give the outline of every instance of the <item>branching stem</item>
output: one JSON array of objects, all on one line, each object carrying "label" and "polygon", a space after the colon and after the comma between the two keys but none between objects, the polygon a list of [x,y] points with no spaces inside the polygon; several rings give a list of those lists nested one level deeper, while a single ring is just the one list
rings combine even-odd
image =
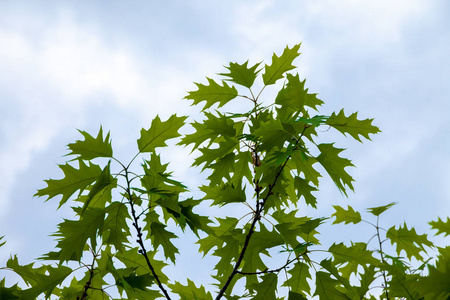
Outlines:
[{"label": "branching stem", "polygon": [[130,185],[130,181],[128,177],[129,172],[125,167],[125,175],[127,183],[126,193],[127,193],[133,219],[133,225],[137,232],[137,238],[136,242],[139,244],[140,248],[139,253],[143,255],[146,261],[147,265],[152,273],[160,289],[163,293],[167,300],[171,300],[170,296],[167,291],[162,284],[159,277],[156,272],[148,257],[147,252],[142,237],[142,228],[140,227],[138,222],[139,218],[136,213],[134,206],[133,198]]}]

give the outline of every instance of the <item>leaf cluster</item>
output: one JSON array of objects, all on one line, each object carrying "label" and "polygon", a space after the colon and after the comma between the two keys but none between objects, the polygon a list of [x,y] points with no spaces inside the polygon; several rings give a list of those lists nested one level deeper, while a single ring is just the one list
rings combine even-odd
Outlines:
[{"label": "leaf cluster", "polygon": [[[188,117],[173,115],[163,122],[157,115],[148,129],[141,129],[134,157],[126,164],[114,156],[109,131],[105,136],[101,127],[96,138],[81,130],[82,139],[68,145],[71,159],[60,167],[63,178],[46,180],[47,186],[37,191],[36,196],[59,199],[59,207],[71,205],[75,217],[60,223],[54,235],[57,243],[54,250],[41,256],[42,266],[20,265],[16,256],[10,258],[5,269],[15,272],[26,285],[5,287],[5,280],[0,282],[0,299],[34,299],[40,297],[66,299],[213,299],[212,292],[188,279],[185,284],[169,279],[164,267],[175,264],[182,250],[173,241],[188,228],[195,234],[200,253],[217,257],[217,263],[212,271],[214,299],[306,299],[316,296],[320,299],[375,299],[375,294],[390,299],[449,299],[450,248],[436,248],[425,233],[421,235],[405,224],[384,229],[379,224],[380,217],[395,203],[368,209],[369,221],[350,206],[346,208],[336,205],[332,216],[312,217],[303,213],[305,207],[317,208],[320,177],[329,176],[344,197],[355,188],[349,170],[353,165],[334,141],[325,142],[328,130],[333,129],[360,142],[379,132],[372,119],[358,119],[357,113],[346,114],[343,109],[325,116],[318,111],[324,102],[311,92],[295,70],[294,61],[300,54],[298,44],[284,49],[280,55],[274,54],[270,64],[230,63],[218,79],[206,78],[206,83],[196,83],[196,90],[188,92],[185,98],[201,111],[200,120],[190,120],[190,132],[181,136],[179,131],[185,124]],[[199,188],[202,195],[193,195],[183,183],[175,180],[166,163],[162,163],[161,151],[170,151],[166,142],[177,138],[178,145],[188,147],[194,156],[193,167],[207,173],[207,179]],[[340,223],[371,226],[374,234],[368,241],[346,243],[338,241],[329,247],[322,247],[318,231],[325,226],[341,226]],[[234,208],[236,215],[203,216],[195,212],[197,206],[216,206],[219,212],[226,207]],[[429,223],[440,234],[449,235],[449,218]],[[277,81],[281,86],[273,100],[265,99],[265,90],[276,86]],[[428,255],[429,250],[438,250],[436,259]],[[253,88],[259,79],[262,89]]]}]

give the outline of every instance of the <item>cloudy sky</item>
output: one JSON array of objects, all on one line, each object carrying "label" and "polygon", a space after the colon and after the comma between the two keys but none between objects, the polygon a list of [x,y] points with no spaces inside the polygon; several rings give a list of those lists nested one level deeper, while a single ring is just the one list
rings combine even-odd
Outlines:
[{"label": "cloudy sky", "polygon": [[[324,100],[323,114],[344,108],[347,112],[358,111],[361,118],[372,117],[383,132],[365,144],[350,141],[337,134],[327,132],[329,140],[337,140],[338,146],[348,148],[346,154],[357,167],[350,172],[356,180],[356,192],[345,199],[331,183],[325,179],[318,196],[320,212],[310,212],[319,215],[330,213],[330,204],[351,204],[358,209],[399,202],[385,218],[386,227],[406,221],[422,232],[427,230],[427,221],[450,215],[450,83],[450,5],[448,1],[405,0],[391,1],[274,1],[117,1],[108,3],[97,1],[0,1],[0,236],[6,235],[7,244],[0,249],[0,261],[2,266],[11,253],[17,253],[21,262],[28,263],[54,247],[53,237],[49,237],[63,217],[70,217],[69,209],[56,211],[57,202],[32,197],[37,189],[45,187],[44,179],[60,177],[57,165],[63,163],[67,144],[80,137],[76,128],[95,134],[100,126],[111,131],[116,156],[125,160],[133,157],[140,128],[148,128],[156,113],[164,119],[173,113],[192,115],[196,113],[183,98],[188,90],[196,89],[192,82],[205,82],[204,76],[214,77],[230,61],[242,63],[248,59],[254,63],[264,60],[269,63],[273,52],[281,53],[284,47],[302,42],[301,56],[296,62],[301,77],[307,78],[307,86]],[[187,167],[184,156],[165,154],[177,176],[193,188],[201,181]],[[179,263],[178,273],[195,279],[208,276],[209,269],[190,275],[190,265]]]}]

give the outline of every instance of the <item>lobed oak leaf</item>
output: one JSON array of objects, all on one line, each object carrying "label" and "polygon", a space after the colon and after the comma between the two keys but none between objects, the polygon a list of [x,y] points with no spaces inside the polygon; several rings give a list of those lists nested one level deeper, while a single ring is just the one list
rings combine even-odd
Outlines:
[{"label": "lobed oak leaf", "polygon": [[282,78],[284,73],[295,68],[292,64],[293,60],[300,55],[299,49],[301,44],[296,44],[291,49],[287,46],[279,57],[275,54],[273,54],[272,59],[272,63],[270,66],[266,64],[264,70],[264,74],[262,75],[264,84],[269,85],[274,84],[278,80]]},{"label": "lobed oak leaf", "polygon": [[429,241],[426,234],[420,235],[417,234],[414,228],[408,229],[405,222],[404,225],[399,227],[397,230],[394,226],[388,229],[386,233],[386,237],[390,240],[392,245],[396,244],[396,251],[399,255],[401,251],[405,251],[406,254],[409,260],[413,257],[419,260],[423,259],[419,252],[425,251],[424,246],[433,247],[433,243]]},{"label": "lobed oak leaf", "polygon": [[95,248],[98,234],[102,232],[106,210],[98,208],[88,208],[80,218],[79,220],[66,220],[58,225],[59,231],[53,235],[58,237],[58,242],[56,247],[61,249],[55,258],[62,262],[72,260],[80,261],[88,239],[90,239],[92,248]]},{"label": "lobed oak leaf", "polygon": [[153,246],[155,250],[161,245],[164,252],[165,257],[175,263],[175,254],[179,253],[178,249],[174,246],[170,239],[177,238],[177,236],[171,232],[164,229],[168,226],[154,220],[150,225],[145,227],[150,231],[150,237],[152,241]]},{"label": "lobed oak leaf", "polygon": [[241,65],[237,63],[230,63],[228,67],[226,67],[229,71],[229,73],[224,73],[218,74],[223,76],[230,77],[228,80],[232,81],[247,88],[251,88],[258,74],[262,70],[256,70],[261,63],[258,63],[251,67],[248,67],[248,61],[247,61]]},{"label": "lobed oak leaf", "polygon": [[346,210],[340,206],[336,205],[332,207],[334,207],[335,211],[336,212],[331,215],[336,217],[336,220],[332,223],[335,224],[345,222],[345,224],[352,223],[356,224],[360,222],[361,222],[361,217],[360,213],[356,211],[350,206],[349,205],[347,210]]},{"label": "lobed oak leaf", "polygon": [[262,281],[254,284],[253,285],[252,287],[257,294],[251,299],[256,300],[276,300],[276,294],[278,277],[277,274],[271,273],[267,273],[262,276]]},{"label": "lobed oak leaf", "polygon": [[350,167],[354,166],[351,161],[345,158],[340,157],[339,155],[344,149],[335,148],[333,143],[329,144],[319,144],[318,147],[321,153],[317,158],[317,161],[322,165],[338,188],[343,194],[347,196],[345,185],[353,191],[354,189],[352,183],[353,179],[345,170],[346,167]]},{"label": "lobed oak leaf", "polygon": [[220,85],[213,80],[207,77],[208,85],[196,83],[198,90],[189,92],[185,99],[193,100],[193,105],[197,105],[204,100],[206,102],[202,110],[203,111],[208,108],[217,103],[219,108],[238,96],[237,90],[234,86],[230,86],[223,80],[223,86]]},{"label": "lobed oak leaf", "polygon": [[275,103],[281,105],[282,108],[289,108],[298,115],[301,112],[305,112],[305,106],[307,106],[317,110],[317,106],[321,106],[323,103],[323,101],[317,98],[317,94],[310,94],[305,86],[306,80],[300,81],[298,73],[297,75],[287,74],[286,76],[287,82],[281,90],[279,91],[275,100]]},{"label": "lobed oak leaf", "polygon": [[102,172],[101,168],[97,165],[90,163],[86,165],[83,160],[79,160],[79,169],[77,169],[67,163],[64,165],[58,165],[64,174],[64,178],[58,180],[50,179],[44,181],[47,183],[47,187],[39,190],[34,196],[48,196],[46,201],[58,195],[62,195],[58,208],[68,201],[71,196],[77,191],[80,191],[80,193],[97,180]]},{"label": "lobed oak leaf", "polygon": [[170,118],[165,121],[161,121],[158,115],[154,118],[149,129],[148,130],[142,129],[140,138],[137,140],[139,152],[152,152],[158,147],[163,147],[167,146],[166,141],[180,136],[178,130],[183,126],[185,121],[187,117],[183,116],[179,117],[174,114]]},{"label": "lobed oak leaf", "polygon": [[197,287],[195,286],[194,282],[188,279],[187,280],[187,285],[185,286],[178,282],[173,283],[175,284],[170,284],[169,286],[172,290],[172,291],[180,296],[180,300],[212,300],[213,298],[210,292],[207,292],[203,286]]},{"label": "lobed oak leaf", "polygon": [[286,280],[282,286],[286,286],[290,287],[291,291],[303,295],[299,293],[308,293],[311,289],[307,279],[311,279],[311,275],[309,271],[309,266],[303,262],[299,261],[295,263],[294,267],[287,272],[292,276]]},{"label": "lobed oak leaf", "polygon": [[101,126],[99,132],[96,138],[93,138],[91,135],[84,131],[78,130],[85,138],[84,141],[78,140],[74,143],[69,144],[68,147],[72,152],[66,155],[78,155],[77,159],[89,160],[100,157],[113,157],[113,152],[110,139],[110,132],[106,136],[103,140],[103,131]]},{"label": "lobed oak leaf", "polygon": [[370,140],[369,134],[376,134],[380,132],[379,128],[373,125],[372,124],[373,119],[357,120],[357,112],[354,113],[347,117],[344,113],[343,108],[337,115],[334,111],[331,116],[326,120],[326,124],[327,124],[339,131],[344,135],[347,133],[355,139],[361,143],[360,135],[369,140]]},{"label": "lobed oak leaf", "polygon": [[449,218],[448,216],[446,221],[442,221],[439,217],[437,221],[433,221],[429,222],[432,228],[433,229],[437,230],[437,233],[434,235],[444,234],[444,236],[450,235],[450,216]]}]

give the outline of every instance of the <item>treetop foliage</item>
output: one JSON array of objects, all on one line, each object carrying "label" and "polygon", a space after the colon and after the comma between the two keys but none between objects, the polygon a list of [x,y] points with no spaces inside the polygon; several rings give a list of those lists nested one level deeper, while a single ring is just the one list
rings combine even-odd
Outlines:
[{"label": "treetop foliage", "polygon": [[[219,80],[206,78],[206,83],[196,83],[197,90],[188,92],[185,98],[202,112],[202,119],[191,121],[191,133],[180,135],[179,131],[185,124],[187,117],[174,114],[164,121],[156,115],[148,129],[141,129],[134,157],[126,163],[114,156],[109,132],[105,135],[101,126],[96,137],[80,130],[83,139],[68,145],[70,160],[59,167],[62,171],[62,178],[45,180],[47,186],[37,191],[36,196],[59,199],[59,206],[71,205],[75,218],[60,223],[54,235],[57,243],[54,250],[42,256],[38,267],[34,263],[22,265],[14,254],[3,269],[12,271],[22,279],[21,283],[6,287],[5,278],[0,283],[0,299],[34,299],[38,298],[79,299],[282,299],[375,299],[379,297],[390,299],[450,299],[450,248],[436,248],[427,234],[419,234],[405,223],[385,229],[379,223],[381,216],[396,203],[373,207],[362,213],[349,206],[345,208],[335,204],[333,215],[314,218],[303,213],[302,206],[317,208],[316,192],[322,176],[329,176],[343,196],[354,190],[353,179],[347,170],[354,165],[333,141],[319,143],[317,138],[330,128],[361,142],[380,132],[371,119],[358,119],[357,113],[334,112],[330,115],[321,115],[319,111],[324,102],[308,89],[295,70],[294,61],[300,54],[300,43],[274,56],[270,64],[230,63]],[[218,258],[211,277],[213,285],[206,288],[187,278],[184,283],[171,280],[165,270],[166,265],[174,265],[184,252],[172,242],[188,228],[196,234],[199,253]],[[191,148],[194,167],[199,166],[208,175],[206,180],[199,188],[203,195],[193,195],[183,183],[175,180],[159,154],[170,150],[166,141],[176,139],[178,145]],[[369,226],[368,241],[347,243],[337,241],[327,248],[321,245],[320,229],[324,226]],[[239,207],[239,216],[207,216],[197,213],[196,206]],[[450,218],[430,222],[431,228],[446,236],[450,234]],[[283,83],[274,100],[263,99],[264,90],[282,79]],[[258,91],[252,89],[257,80],[262,80],[262,88]],[[248,109],[243,110],[242,101],[249,103]],[[430,256],[431,251],[437,251],[437,257]]]}]

